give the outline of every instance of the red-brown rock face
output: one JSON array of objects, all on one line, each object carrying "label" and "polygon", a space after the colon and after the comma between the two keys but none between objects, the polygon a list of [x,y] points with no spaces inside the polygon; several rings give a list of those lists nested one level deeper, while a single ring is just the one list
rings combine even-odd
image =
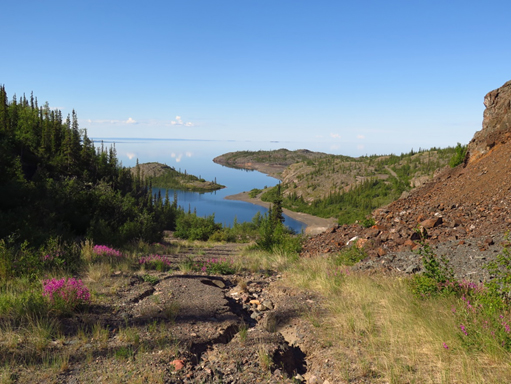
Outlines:
[{"label": "red-brown rock face", "polygon": [[473,138],[468,145],[468,150],[470,155],[469,162],[476,161],[494,148],[496,146],[511,141],[511,81],[507,81],[503,86],[488,93],[484,99],[484,104],[486,108],[484,112],[484,117],[482,125],[482,130],[476,132]]}]

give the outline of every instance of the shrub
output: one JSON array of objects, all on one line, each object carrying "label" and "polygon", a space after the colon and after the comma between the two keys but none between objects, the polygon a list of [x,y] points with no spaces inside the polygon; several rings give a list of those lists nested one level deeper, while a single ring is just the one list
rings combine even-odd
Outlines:
[{"label": "shrub", "polygon": [[176,226],[176,231],[174,232],[174,236],[180,238],[191,240],[199,240],[206,241],[217,231],[221,230],[221,224],[216,224],[214,214],[204,218],[198,216],[194,213],[184,213],[177,219]]},{"label": "shrub", "polygon": [[263,191],[260,189],[255,188],[253,189],[249,192],[249,197],[251,198],[255,198]]},{"label": "shrub", "polygon": [[376,223],[374,219],[371,217],[366,217],[365,219],[361,221],[361,225],[366,228],[368,228],[372,227]]},{"label": "shrub", "polygon": [[367,257],[367,253],[362,249],[354,245],[345,248],[335,256],[335,264],[340,265],[350,266],[354,265]]},{"label": "shrub", "polygon": [[153,285],[156,285],[160,280],[155,276],[146,274],[142,276],[141,277],[142,281],[147,282],[148,282]]},{"label": "shrub", "polygon": [[503,248],[502,252],[497,255],[495,261],[488,263],[486,267],[492,279],[486,283],[487,288],[494,294],[500,296],[508,305],[511,300],[511,253],[509,249],[509,233],[506,233],[505,239],[507,243]]},{"label": "shrub", "polygon": [[449,165],[453,168],[463,163],[467,153],[467,146],[465,145],[462,146],[459,142],[455,148],[455,153],[451,158],[449,161]]},{"label": "shrub", "polygon": [[197,272],[205,272],[209,274],[230,275],[236,273],[232,262],[230,262],[226,259],[217,259],[213,258],[202,262],[195,262],[191,265],[191,269]]},{"label": "shrub", "polygon": [[90,293],[87,287],[79,280],[73,278],[65,279],[67,278],[58,279],[54,278],[43,281],[43,297],[46,297],[52,309],[59,313],[64,313],[62,314],[70,313],[75,310],[78,306],[88,304],[90,303]]},{"label": "shrub", "polygon": [[146,256],[139,259],[139,264],[147,269],[154,269],[158,271],[168,271],[171,267],[171,260],[167,256],[152,254],[153,255]]},{"label": "shrub", "polygon": [[441,293],[448,294],[457,292],[457,288],[453,270],[449,265],[448,259],[444,256],[438,258],[429,245],[422,241],[422,248],[417,252],[424,258],[422,259],[424,270],[423,274],[419,275],[414,275],[410,283],[411,290],[416,295],[424,297]]}]

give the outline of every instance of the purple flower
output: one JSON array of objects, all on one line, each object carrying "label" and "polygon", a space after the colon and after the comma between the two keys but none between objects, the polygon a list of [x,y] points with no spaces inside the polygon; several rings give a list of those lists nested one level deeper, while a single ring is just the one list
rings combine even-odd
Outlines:
[{"label": "purple flower", "polygon": [[87,287],[83,284],[82,280],[78,280],[74,278],[65,279],[67,278],[59,279],[54,278],[43,281],[43,297],[46,297],[49,301],[51,305],[57,306],[62,306],[72,311],[77,306],[81,304],[85,304],[90,302],[90,293]]},{"label": "purple flower", "polygon": [[450,348],[448,346],[444,341],[443,345],[444,349],[448,350]]},{"label": "purple flower", "polygon": [[93,251],[96,255],[100,256],[115,257],[119,258],[123,257],[123,254],[117,250],[114,249],[104,245],[97,245],[93,247]]},{"label": "purple flower", "polygon": [[464,325],[462,323],[460,326],[461,331],[466,335],[464,336],[468,336],[468,334]]}]

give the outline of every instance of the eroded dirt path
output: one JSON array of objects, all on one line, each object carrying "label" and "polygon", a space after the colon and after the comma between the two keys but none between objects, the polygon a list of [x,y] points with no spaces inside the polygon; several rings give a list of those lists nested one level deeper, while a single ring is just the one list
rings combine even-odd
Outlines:
[{"label": "eroded dirt path", "polygon": [[330,368],[310,358],[317,346],[314,336],[314,328],[302,314],[320,311],[320,301],[308,294],[291,289],[282,285],[282,276],[265,271],[240,275],[216,276],[193,272],[183,272],[179,265],[191,259],[198,261],[214,258],[229,259],[235,257],[241,248],[233,243],[197,249],[184,245],[172,256],[173,272],[113,272],[109,281],[96,295],[100,298],[88,311],[67,320],[66,341],[55,343],[54,348],[70,352],[68,366],[56,375],[25,371],[20,376],[20,382],[98,383],[133,382],[192,383],[334,383],[327,380]]}]

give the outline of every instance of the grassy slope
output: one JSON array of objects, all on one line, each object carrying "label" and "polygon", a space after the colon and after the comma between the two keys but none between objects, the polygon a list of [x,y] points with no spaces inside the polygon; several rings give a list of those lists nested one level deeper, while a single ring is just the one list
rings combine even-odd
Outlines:
[{"label": "grassy slope", "polygon": [[[321,354],[324,361],[329,362],[331,375],[339,382],[404,383],[496,383],[507,382],[510,374],[509,352],[498,337],[494,337],[491,323],[477,311],[473,311],[464,299],[453,295],[420,298],[410,290],[411,278],[369,273],[353,272],[341,263],[342,255],[332,255],[328,257],[304,258],[295,259],[281,252],[272,253],[246,252],[241,259],[246,268],[276,270],[283,275],[281,290],[289,291],[291,287],[320,295],[323,311],[302,314],[315,326],[318,348],[308,354]],[[466,336],[461,329],[460,324],[473,324]],[[499,316],[495,313],[493,326],[499,327]],[[504,319],[509,319],[509,309],[501,313]]]}]

